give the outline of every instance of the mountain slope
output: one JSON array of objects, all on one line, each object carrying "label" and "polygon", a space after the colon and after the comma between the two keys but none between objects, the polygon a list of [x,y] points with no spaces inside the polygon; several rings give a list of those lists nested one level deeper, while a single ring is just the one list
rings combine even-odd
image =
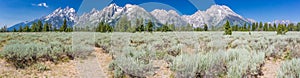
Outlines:
[{"label": "mountain slope", "polygon": [[162,23],[164,24],[168,23],[169,24],[174,24],[176,26],[186,26],[187,24],[188,23],[181,18],[181,17],[176,11],[172,10],[167,11],[162,9],[161,10],[157,9],[156,9],[152,11],[151,14]]},{"label": "mountain slope", "polygon": [[76,24],[75,26],[94,26],[98,24],[98,23],[102,21],[107,23],[113,26],[116,25],[121,18],[126,17],[128,21],[131,21],[131,24],[134,25],[137,18],[138,19],[144,19],[145,22],[144,23],[148,22],[150,20],[157,26],[161,25],[160,24],[160,22],[153,16],[143,8],[140,7],[136,5],[127,4],[123,7],[120,7],[115,4],[112,4],[100,11],[93,9],[90,13],[86,13],[81,16],[80,16],[79,20]]},{"label": "mountain slope", "polygon": [[205,24],[206,24],[210,27],[214,26],[219,27],[223,26],[228,19],[230,21],[232,25],[243,25],[244,23],[248,23],[252,22],[248,20],[239,15],[233,11],[228,7],[224,5],[212,5],[210,8],[205,11],[198,11],[194,14],[192,15],[186,15],[182,16],[183,19],[194,26],[195,27],[201,27]]},{"label": "mountain slope", "polygon": [[31,24],[38,21],[39,20],[40,20],[44,23],[49,22],[47,23],[51,23],[53,27],[60,28],[58,27],[62,26],[64,18],[65,19],[67,20],[67,23],[69,27],[73,26],[75,22],[77,22],[78,17],[77,16],[76,12],[74,8],[67,7],[63,9],[61,8],[56,9],[55,11],[48,15],[38,19],[36,19],[32,21],[19,23],[10,27],[10,28],[7,29],[10,31],[12,31],[14,28],[19,29],[20,26],[24,27],[26,25],[31,26]]}]

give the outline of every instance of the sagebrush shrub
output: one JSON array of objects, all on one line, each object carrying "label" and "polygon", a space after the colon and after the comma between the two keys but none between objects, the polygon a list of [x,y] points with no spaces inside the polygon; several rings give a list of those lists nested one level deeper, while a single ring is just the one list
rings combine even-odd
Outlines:
[{"label": "sagebrush shrub", "polygon": [[220,52],[217,53],[210,53],[204,54],[200,53],[192,55],[188,54],[182,54],[176,57],[171,61],[173,61],[170,67],[171,67],[171,70],[176,72],[176,75],[174,76],[181,78],[201,77],[217,77],[225,73],[225,68],[223,68],[224,64],[222,60],[224,60],[223,54]]},{"label": "sagebrush shrub", "polygon": [[299,67],[300,63],[300,59],[294,59],[286,61],[285,62],[281,64],[280,68],[277,73],[277,77],[280,78],[299,78],[300,76],[300,65]]},{"label": "sagebrush shrub", "polygon": [[11,45],[6,45],[3,50],[2,50],[0,55],[6,59],[8,59],[6,60],[13,63],[15,67],[20,68],[26,68],[24,67],[29,66],[35,63],[38,59],[46,56],[48,52],[49,54],[50,52],[50,47],[48,46],[37,44],[9,44]]},{"label": "sagebrush shrub", "polygon": [[265,53],[263,52],[251,52],[245,49],[230,49],[226,55],[226,65],[228,70],[227,73],[227,77],[232,78],[240,78],[250,76],[256,76],[260,74],[261,74],[260,68],[263,63],[264,63]]},{"label": "sagebrush shrub", "polygon": [[120,77],[122,73],[126,74],[132,77],[145,77],[149,75],[153,75],[154,73],[154,69],[150,61],[151,59],[150,55],[152,55],[148,52],[143,50],[137,50],[137,48],[129,47],[125,47],[127,48],[123,48],[122,53],[118,55],[117,56],[113,62],[111,69],[114,69],[114,73],[116,77]]},{"label": "sagebrush shrub", "polygon": [[[89,44],[84,44],[84,42],[81,44],[71,44],[72,42],[70,34],[62,33],[50,33],[52,34],[47,33],[31,34],[25,34],[27,33],[23,34],[11,35],[12,38],[7,42],[0,54],[0,56],[7,60],[7,61],[11,63],[17,68],[25,68],[34,64],[38,62],[49,61],[51,61],[57,63],[60,61],[62,61],[79,57],[79,58],[84,57],[88,55],[93,51],[93,47]],[[42,36],[44,35],[49,35],[47,36]]]}]

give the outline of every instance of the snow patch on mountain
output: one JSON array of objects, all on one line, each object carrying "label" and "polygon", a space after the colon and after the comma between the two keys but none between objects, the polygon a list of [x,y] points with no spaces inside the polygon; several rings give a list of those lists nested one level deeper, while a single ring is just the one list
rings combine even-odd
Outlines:
[{"label": "snow patch on mountain", "polygon": [[71,8],[67,6],[66,8],[59,8],[54,11],[50,14],[41,18],[33,20],[33,21],[26,22],[22,22],[12,26],[9,28],[7,29],[11,31],[12,30],[15,28],[17,29],[21,26],[24,27],[26,25],[31,26],[31,24],[38,21],[39,20],[43,22],[44,23],[48,22],[48,23],[52,24],[53,27],[58,28],[61,26],[62,26],[64,19],[68,20],[67,21],[68,26],[71,27],[73,26],[75,22],[77,22],[78,17],[77,16],[76,12],[74,8]]},{"label": "snow patch on mountain", "polygon": [[137,18],[138,19],[144,19],[144,23],[148,22],[150,19],[156,26],[160,25],[160,22],[153,16],[143,8],[142,8],[137,5],[126,4],[124,7],[117,6],[116,4],[110,4],[109,6],[104,8],[103,10],[99,11],[94,9],[89,13],[84,14],[81,16],[80,16],[79,20],[76,24],[75,26],[96,26],[100,21],[105,22],[113,26],[116,25],[121,18],[126,17],[128,21],[131,21],[131,24],[134,25]]},{"label": "snow patch on mountain", "polygon": [[245,23],[250,23],[249,20],[246,19],[236,13],[227,6],[223,5],[212,5],[210,8],[205,11],[197,11],[195,14],[191,15],[185,15],[181,17],[190,24],[191,24],[195,27],[203,27],[204,24],[206,24],[210,27],[214,26],[218,27],[223,26],[228,19],[230,21],[232,25],[243,25]]},{"label": "snow patch on mountain", "polygon": [[287,24],[294,23],[292,21],[288,20],[275,20],[272,22],[267,22],[273,24],[275,23],[276,24]]}]

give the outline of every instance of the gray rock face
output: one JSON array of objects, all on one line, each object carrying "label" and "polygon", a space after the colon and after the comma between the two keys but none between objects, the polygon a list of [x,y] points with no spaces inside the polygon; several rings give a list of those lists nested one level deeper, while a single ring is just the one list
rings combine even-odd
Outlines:
[{"label": "gray rock face", "polygon": [[161,9],[156,9],[154,10],[150,13],[162,23],[162,24],[166,24],[166,23],[170,24],[174,24],[176,26],[186,26],[187,24],[187,22],[183,19],[181,17],[176,11],[172,10],[167,11],[162,9],[160,10]]}]

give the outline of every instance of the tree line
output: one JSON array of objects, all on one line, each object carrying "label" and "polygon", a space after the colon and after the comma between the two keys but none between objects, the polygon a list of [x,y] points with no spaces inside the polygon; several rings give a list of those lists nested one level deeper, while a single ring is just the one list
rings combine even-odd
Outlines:
[{"label": "tree line", "polygon": [[274,24],[276,23],[272,24],[260,22],[258,24],[258,22],[250,24],[246,24],[246,22],[243,26],[239,26],[237,25],[231,26],[229,21],[225,21],[227,22],[223,25],[223,27],[225,31],[226,32],[223,34],[227,35],[231,35],[232,33],[232,31],[250,31],[248,32],[253,31],[276,31],[278,35],[282,35],[288,32],[289,31],[300,31],[300,24],[299,22],[296,26],[294,23],[286,24]]},{"label": "tree line", "polygon": [[162,32],[179,31],[194,31],[193,26],[189,24],[186,26],[181,26],[177,27],[173,24],[167,24],[169,23],[164,24],[159,27],[154,27],[156,26],[155,23],[150,20],[138,19],[137,19],[134,21],[128,21],[127,17],[125,16],[119,20],[114,26],[111,26],[111,25],[104,22],[103,21],[99,23],[95,27],[91,26],[80,27],[76,26],[74,28],[75,31],[86,31],[91,32],[89,31],[102,32],[133,32],[131,33],[140,32]]},{"label": "tree line", "polygon": [[37,22],[33,22],[31,25],[32,26],[27,25],[23,26],[19,26],[19,28],[13,28],[13,30],[11,31],[8,30],[7,26],[3,26],[5,27],[1,28],[1,32],[53,32],[51,31],[60,32],[72,32],[73,30],[73,28],[72,27],[68,27],[67,22],[66,18],[65,20],[64,18],[63,24],[59,29],[55,27],[53,27],[51,23],[47,23],[49,22],[42,23],[42,21],[38,20]]},{"label": "tree line", "polygon": [[[143,19],[136,19],[132,25],[132,21],[129,21],[126,16],[124,17],[123,17],[113,26],[104,22],[101,22],[93,28],[88,28],[88,26],[86,26],[87,28],[74,27],[74,29],[70,27],[68,27],[66,18],[64,20],[62,25],[59,29],[57,28],[52,26],[52,24],[47,22],[43,23],[40,20],[31,24],[31,26],[27,25],[23,26],[19,26],[19,29],[15,28],[11,31],[9,32],[53,32],[51,31],[60,32],[71,32],[75,30],[76,31],[89,31],[93,30],[92,32],[143,32],[152,32],[156,31],[156,32],[160,31],[160,32],[181,31],[212,31],[217,30],[212,25],[210,30],[207,24],[203,24],[203,26],[201,27],[193,27],[193,25],[189,24],[185,26],[176,26],[173,24],[167,24],[169,23],[164,24],[159,27],[154,27],[157,25],[150,20],[146,21]],[[277,31],[279,35],[280,34],[284,34],[288,31],[300,31],[300,23],[296,24],[296,25],[292,23],[288,24],[272,24],[260,22],[258,24],[258,22],[250,24],[245,23],[243,26],[234,25],[230,25],[230,21],[226,21],[226,22],[221,30],[224,30],[229,36],[231,31]],[[8,32],[7,27],[8,26],[5,26],[0,29],[0,32]]]},{"label": "tree line", "polygon": [[235,31],[277,31],[279,27],[280,27],[285,30],[288,31],[300,31],[300,24],[299,22],[296,26],[294,23],[286,24],[276,24],[274,23],[272,24],[260,22],[258,23],[246,24],[246,23],[242,26],[240,26],[236,25],[232,26],[232,30]]}]

